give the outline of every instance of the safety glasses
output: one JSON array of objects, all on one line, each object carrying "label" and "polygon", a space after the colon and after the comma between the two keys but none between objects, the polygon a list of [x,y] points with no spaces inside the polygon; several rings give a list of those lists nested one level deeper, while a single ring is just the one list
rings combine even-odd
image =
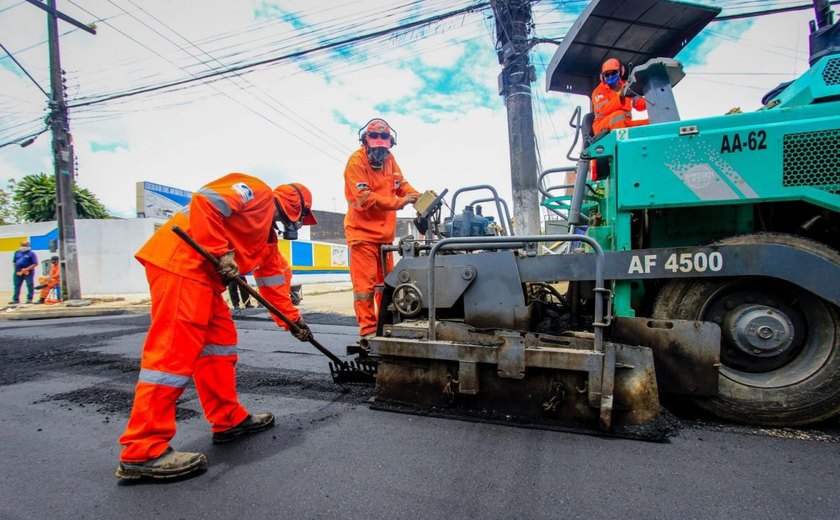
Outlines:
[{"label": "safety glasses", "polygon": [[618,74],[618,71],[607,71],[603,73],[604,77],[612,77]]},{"label": "safety glasses", "polygon": [[389,139],[390,137],[390,133],[384,132],[368,132],[367,136],[372,139]]}]

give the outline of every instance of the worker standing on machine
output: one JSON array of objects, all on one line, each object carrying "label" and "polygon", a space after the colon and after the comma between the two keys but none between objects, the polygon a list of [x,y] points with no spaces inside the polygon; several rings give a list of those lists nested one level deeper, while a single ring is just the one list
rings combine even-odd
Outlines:
[{"label": "worker standing on machine", "polygon": [[392,253],[387,253],[385,273],[380,258],[380,247],[393,244],[396,227],[396,212],[417,200],[419,193],[405,179],[390,150],[396,143],[396,135],[385,120],[377,118],[371,120],[359,130],[360,148],[350,156],[344,172],[345,196],[349,206],[344,222],[346,239],[349,247],[350,273],[353,288],[354,308],[362,341],[375,335],[381,294],[384,278],[393,267]]},{"label": "worker standing on machine", "polygon": [[625,69],[618,59],[610,58],[603,63],[600,76],[601,81],[592,93],[592,103],[595,116],[592,128],[593,134],[597,135],[601,131],[649,124],[649,119],[632,120],[632,108],[642,112],[647,108],[645,99],[641,95],[628,100],[623,91],[626,83],[624,79]]},{"label": "worker standing on machine", "polygon": [[[295,337],[308,342],[312,333],[290,300],[291,268],[278,249],[276,221],[283,223],[283,238],[295,239],[300,226],[317,224],[311,212],[312,198],[310,191],[301,184],[280,185],[273,190],[259,179],[240,173],[231,173],[207,184],[194,194],[188,207],[180,211],[150,238],[135,256],[145,267],[151,294],[151,324],[143,347],[140,372],[131,413],[126,429],[118,441],[124,446],[116,476],[123,479],[180,477],[202,469],[206,463],[205,454],[174,451],[168,443],[176,433],[176,401],[192,378],[206,418],[212,425],[213,443],[224,443],[274,426],[274,416],[270,413],[252,414],[240,404],[236,390],[235,374],[237,334],[228,306],[222,296],[227,284],[244,272],[253,272],[260,293],[301,328]],[[220,262],[216,269],[172,230],[174,226],[180,227]],[[279,327],[288,328],[284,322],[275,317]]]}]

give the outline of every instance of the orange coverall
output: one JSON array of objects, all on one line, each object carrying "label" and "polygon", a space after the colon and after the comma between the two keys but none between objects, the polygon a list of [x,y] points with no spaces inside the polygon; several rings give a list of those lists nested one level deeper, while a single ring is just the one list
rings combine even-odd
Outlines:
[{"label": "orange coverall", "polygon": [[[291,269],[279,251],[274,226],[274,196],[270,187],[257,178],[240,173],[231,173],[206,185],[193,195],[189,207],[181,210],[153,235],[135,256],[145,267],[151,293],[151,324],[143,348],[140,373],[131,414],[125,431],[118,441],[125,447],[119,456],[122,462],[142,462],[160,456],[169,446],[169,442],[176,432],[175,404],[192,377],[205,415],[215,432],[231,429],[250,414],[239,402],[235,384],[235,372],[237,335],[228,306],[221,295],[226,288],[212,266],[170,229],[177,224],[216,258],[233,249],[240,272],[253,272],[260,293],[293,321],[298,321],[300,314],[290,301]],[[280,327],[287,328],[281,320],[274,318]]]},{"label": "orange coverall", "polygon": [[384,273],[380,257],[380,246],[393,244],[396,225],[396,212],[401,204],[400,197],[419,194],[405,179],[392,154],[388,155],[381,170],[375,170],[371,167],[363,145],[349,157],[344,173],[345,195],[349,207],[344,222],[346,239],[349,247],[350,272],[353,288],[354,308],[362,336],[376,331],[378,308],[381,301],[381,290],[376,290],[376,285],[384,285],[384,276],[393,269],[393,256],[388,252]]},{"label": "orange coverall", "polygon": [[51,290],[60,284],[60,265],[54,262],[51,266],[50,272],[48,277],[39,277],[39,283],[46,284],[40,291],[39,297],[41,301],[45,301]]},{"label": "orange coverall", "polygon": [[641,111],[646,110],[646,102],[643,97],[627,98],[621,98],[620,92],[626,82],[620,80],[618,93],[602,80],[591,95],[595,118],[592,129],[594,135],[605,129],[613,130],[613,129],[645,125],[649,123],[649,119],[632,120],[632,108]]}]

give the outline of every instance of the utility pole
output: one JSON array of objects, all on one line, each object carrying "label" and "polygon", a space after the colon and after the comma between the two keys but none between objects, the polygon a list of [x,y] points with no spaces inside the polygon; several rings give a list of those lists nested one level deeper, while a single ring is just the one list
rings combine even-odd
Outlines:
[{"label": "utility pole", "polygon": [[52,144],[54,160],[56,195],[56,208],[59,238],[58,242],[60,259],[62,289],[70,300],[81,299],[81,293],[75,227],[76,211],[74,197],[74,154],[72,136],[69,131],[68,112],[65,100],[59,49],[58,17],[94,35],[96,30],[57,11],[55,0],[48,0],[47,6],[35,0],[26,1],[48,13],[48,31],[51,85],[51,93],[49,123],[52,130]]},{"label": "utility pole", "polygon": [[513,206],[516,235],[540,235],[538,180],[538,171],[533,123],[531,84],[535,79],[535,72],[528,55],[530,47],[531,9],[529,0],[492,0],[491,4],[495,15],[496,23],[497,55],[502,68],[499,78],[499,95],[504,96],[508,119],[509,141]]}]

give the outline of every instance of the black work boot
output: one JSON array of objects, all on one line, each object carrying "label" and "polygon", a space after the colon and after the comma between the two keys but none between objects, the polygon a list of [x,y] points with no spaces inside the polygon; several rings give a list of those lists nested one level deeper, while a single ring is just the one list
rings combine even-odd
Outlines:
[{"label": "black work boot", "polygon": [[230,442],[242,436],[263,431],[274,426],[275,419],[272,413],[261,413],[254,415],[250,415],[238,425],[228,430],[214,433],[212,437],[212,442],[218,444]]},{"label": "black work boot", "polygon": [[203,469],[206,464],[206,458],[204,454],[195,452],[179,452],[169,448],[160,457],[143,462],[120,462],[116,472],[116,478],[127,480],[145,478],[166,479],[184,476]]}]

